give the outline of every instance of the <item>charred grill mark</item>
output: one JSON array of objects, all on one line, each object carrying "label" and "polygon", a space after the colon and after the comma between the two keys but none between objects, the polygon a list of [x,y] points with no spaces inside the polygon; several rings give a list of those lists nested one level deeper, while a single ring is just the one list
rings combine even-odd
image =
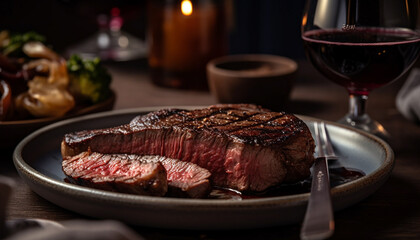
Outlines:
[{"label": "charred grill mark", "polygon": [[[199,122],[204,123],[201,125],[212,128],[215,125],[212,125],[214,119],[223,120],[227,121],[224,123],[216,124],[216,126],[221,126],[229,124],[233,121],[236,122],[242,121],[249,117],[260,113],[257,112],[249,113],[247,114],[249,115],[241,116],[229,113],[226,111],[232,109],[205,109],[201,110],[197,110],[187,111],[183,110],[179,111],[170,111],[174,113],[171,115],[168,114],[160,120],[169,120],[173,118],[182,118],[181,125],[188,126],[190,122],[195,124]],[[228,117],[222,117],[224,116],[230,116]]]},{"label": "charred grill mark", "polygon": [[[210,118],[217,115],[235,117],[235,118],[244,120],[248,117],[258,114],[260,113],[256,111],[253,112],[240,110],[233,108],[227,108],[221,109],[212,108],[208,109],[205,109],[205,111],[199,110],[195,110],[187,112],[193,114],[199,112],[204,112],[208,111],[208,114],[197,117],[195,114],[193,118],[195,120],[201,120],[206,118]],[[243,114],[245,115],[236,115],[235,112],[239,112],[237,111],[245,113]]]},{"label": "charred grill mark", "polygon": [[302,131],[302,123],[295,117],[282,112],[271,112],[260,109],[245,109],[224,107],[226,108],[210,108],[194,110],[170,109],[161,111],[157,114],[154,114],[154,121],[163,127],[177,127],[189,129],[195,131],[199,131],[206,129],[225,136],[229,136],[246,143],[261,144],[269,144],[277,142],[282,142],[294,135]]},{"label": "charred grill mark", "polygon": [[[285,115],[283,114],[281,115],[272,117],[267,120],[263,121],[254,120],[250,120],[256,123],[255,124],[243,127],[244,126],[240,126],[236,129],[233,129],[228,132],[234,132],[238,130],[242,130],[244,129],[253,127],[258,126],[260,125],[262,130],[263,129],[266,127],[267,127],[267,123],[274,120],[279,118]],[[255,114],[258,115],[262,115],[265,113],[261,113],[259,114]],[[249,120],[249,117],[248,119],[245,120]]]},{"label": "charred grill mark", "polygon": [[196,112],[189,112],[189,121],[195,123],[200,122],[200,124],[194,124],[194,127],[198,126],[210,128],[217,131],[227,133],[245,142],[259,144],[282,141],[294,134],[301,131],[301,125],[292,118],[288,117],[286,113],[282,112],[278,113],[255,111],[244,111],[236,109],[215,109],[215,111],[208,111],[208,114],[202,116],[197,118],[194,118]]},{"label": "charred grill mark", "polygon": [[[200,120],[209,119],[213,117],[217,119],[230,120],[232,121],[217,126],[222,126],[230,124],[234,122],[238,122],[247,120],[250,117],[259,114],[259,112],[254,112],[240,111],[245,113],[247,114],[241,115],[236,115],[232,110],[234,109],[213,109],[216,111],[211,112],[209,115],[203,116],[200,118],[195,118],[195,120]],[[237,108],[236,111],[238,111]]]}]

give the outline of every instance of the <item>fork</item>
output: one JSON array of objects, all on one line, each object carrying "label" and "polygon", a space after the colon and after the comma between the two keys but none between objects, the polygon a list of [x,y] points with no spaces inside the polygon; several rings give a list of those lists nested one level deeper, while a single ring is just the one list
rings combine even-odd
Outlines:
[{"label": "fork", "polygon": [[[325,148],[322,150],[326,151],[324,153],[327,160],[338,160],[338,156],[335,153],[327,130],[325,122],[322,122],[320,123],[321,127],[321,134],[320,132],[323,142],[323,144],[320,144]],[[315,124],[318,125],[318,123]],[[319,140],[318,141],[319,143]]]},{"label": "fork", "polygon": [[325,239],[333,235],[334,229],[334,219],[332,205],[331,201],[330,186],[328,167],[328,159],[337,159],[329,139],[326,127],[324,122],[319,123],[314,121],[314,132],[316,144],[319,152],[312,169],[312,179],[311,192],[308,203],[303,224],[301,230],[300,237],[304,240],[312,240]]}]

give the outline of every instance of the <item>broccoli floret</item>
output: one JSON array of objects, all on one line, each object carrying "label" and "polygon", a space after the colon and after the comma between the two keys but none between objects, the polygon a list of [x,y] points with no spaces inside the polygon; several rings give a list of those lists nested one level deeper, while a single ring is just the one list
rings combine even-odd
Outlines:
[{"label": "broccoli floret", "polygon": [[26,43],[35,41],[45,43],[45,37],[33,31],[31,31],[26,33],[20,34],[15,34],[11,35],[9,40],[2,50],[3,54],[7,56],[18,57],[26,57],[22,50],[23,45]]},{"label": "broccoli floret", "polygon": [[84,59],[77,55],[72,55],[67,62],[67,68],[69,73],[70,79],[70,90],[76,98],[86,99],[93,103],[97,103],[104,100],[108,98],[110,94],[110,89],[111,77],[107,70],[101,65],[99,57],[92,60]]}]

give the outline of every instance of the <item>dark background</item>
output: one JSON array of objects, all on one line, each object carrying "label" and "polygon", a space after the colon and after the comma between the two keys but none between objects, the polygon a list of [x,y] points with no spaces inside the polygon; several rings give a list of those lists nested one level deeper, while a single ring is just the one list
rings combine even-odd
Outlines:
[{"label": "dark background", "polygon": [[[39,0],[35,1],[13,0],[0,1],[0,29],[5,29],[15,32],[22,32],[33,30],[47,37],[47,42],[53,46],[56,51],[62,52],[67,48],[95,33],[97,29],[96,16],[101,13],[108,13],[111,6],[117,4],[120,8],[125,21],[122,29],[144,40],[147,23],[146,11],[147,0],[126,0],[122,1],[112,0],[97,1],[93,0]],[[300,22],[304,4],[304,0],[283,1],[275,0],[232,0],[232,26],[229,39],[231,54],[246,53],[261,53],[281,55],[296,59],[305,58],[300,37]]]}]

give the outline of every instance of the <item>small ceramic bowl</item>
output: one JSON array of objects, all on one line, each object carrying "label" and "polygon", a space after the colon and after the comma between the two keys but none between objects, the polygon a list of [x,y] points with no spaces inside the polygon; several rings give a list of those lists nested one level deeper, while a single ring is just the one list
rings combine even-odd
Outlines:
[{"label": "small ceramic bowl", "polygon": [[61,117],[39,118],[23,120],[5,121],[0,121],[0,151],[15,148],[18,143],[25,137],[36,130],[47,125],[66,119],[88,114],[112,110],[114,106],[116,99],[116,94],[113,90],[110,97],[102,102],[89,106],[76,106],[73,110],[69,111],[66,115]]},{"label": "small ceramic bowl", "polygon": [[295,79],[298,66],[296,62],[288,58],[272,55],[265,55],[255,54],[253,55],[232,55],[226,56],[212,60],[207,64],[207,75],[209,87],[211,92],[220,103],[251,103],[260,105],[275,110],[281,110],[285,108],[289,100]]}]

